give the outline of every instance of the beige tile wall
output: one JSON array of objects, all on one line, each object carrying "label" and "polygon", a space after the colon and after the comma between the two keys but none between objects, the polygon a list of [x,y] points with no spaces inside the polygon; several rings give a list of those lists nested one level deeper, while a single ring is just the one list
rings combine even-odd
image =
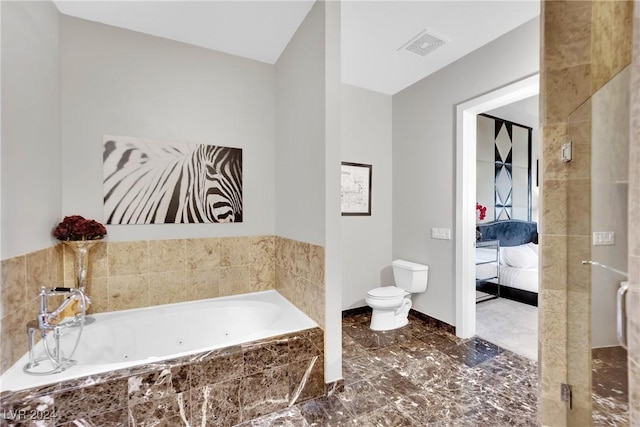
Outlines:
[{"label": "beige tile wall", "polygon": [[39,310],[39,304],[38,293],[42,285],[61,284],[63,280],[62,263],[62,247],[53,247],[2,261],[1,266],[1,281],[0,285],[2,298],[0,328],[1,341],[0,346],[0,372],[3,372],[27,351],[26,324],[29,320],[35,319]]},{"label": "beige tile wall", "polygon": [[[572,425],[589,425],[591,421],[590,316],[590,269],[582,267],[579,260],[590,259],[590,231],[591,96],[630,62],[632,1],[550,1],[542,2],[541,27],[541,110],[543,143],[541,203],[543,211],[541,222],[541,285],[539,350],[541,411],[540,424],[553,426]],[[574,406],[571,411],[560,400],[560,385],[563,381],[573,385]],[[574,142],[574,161],[565,164],[560,161],[560,146],[570,139]]]},{"label": "beige tile wall", "polygon": [[631,96],[630,105],[631,111],[630,160],[629,195],[629,279],[631,290],[628,295],[627,308],[629,315],[628,321],[629,377],[630,425],[635,426],[640,425],[640,0],[636,0],[634,11],[632,68],[631,66]]},{"label": "beige tile wall", "polygon": [[[276,264],[280,266],[279,291],[323,327],[324,319],[324,247],[271,236],[242,237],[114,242],[100,241],[90,250],[86,291],[93,301],[89,313],[95,313],[136,308],[272,289],[276,288]],[[53,287],[63,285],[73,287],[76,282],[75,256],[70,249],[61,244],[54,247],[2,261],[2,298],[0,327],[2,335],[1,356],[2,373],[27,351],[25,323],[36,318],[39,307],[38,292],[41,286]],[[278,264],[276,260],[276,247],[280,248]],[[291,283],[281,279],[291,277]]]},{"label": "beige tile wall", "polygon": [[[90,250],[87,290],[93,301],[90,311],[94,313],[136,308],[265,290],[274,288],[275,273],[274,258],[274,236],[162,240],[119,242],[100,242]],[[75,286],[75,258],[72,251],[64,246],[64,286]]]},{"label": "beige tile wall", "polygon": [[283,295],[308,315],[324,329],[325,319],[325,303],[324,284],[325,258],[324,247],[280,237],[276,237],[276,289]]}]

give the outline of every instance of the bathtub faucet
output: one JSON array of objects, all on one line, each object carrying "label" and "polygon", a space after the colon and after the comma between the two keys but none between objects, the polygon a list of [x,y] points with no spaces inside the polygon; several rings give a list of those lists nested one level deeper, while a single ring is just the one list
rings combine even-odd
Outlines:
[{"label": "bathtub faucet", "polygon": [[[40,306],[37,319],[27,322],[27,331],[29,351],[29,361],[23,368],[24,372],[31,375],[47,375],[60,372],[76,363],[72,358],[78,346],[86,318],[87,298],[81,289],[58,287],[48,289],[42,285],[39,295],[40,299]],[[69,355],[65,356],[61,347],[61,340],[64,330],[69,327],[79,327],[74,346]],[[66,299],[54,310],[49,312],[48,298],[66,294]],[[39,330],[41,334],[44,351],[44,355],[35,355],[35,334]],[[67,317],[74,317],[69,321],[63,321]],[[81,311],[78,313],[77,305]]]},{"label": "bathtub faucet", "polygon": [[[40,308],[38,316],[38,320],[39,328],[43,331],[53,330],[63,319],[62,314],[73,303],[80,304],[81,307],[86,306],[87,297],[82,290],[74,288],[69,288],[59,287],[48,289],[42,286],[39,294],[40,298]],[[56,295],[68,295],[60,305],[54,311],[49,311],[48,306],[48,298]],[[76,323],[79,321],[76,317],[72,323]]]}]

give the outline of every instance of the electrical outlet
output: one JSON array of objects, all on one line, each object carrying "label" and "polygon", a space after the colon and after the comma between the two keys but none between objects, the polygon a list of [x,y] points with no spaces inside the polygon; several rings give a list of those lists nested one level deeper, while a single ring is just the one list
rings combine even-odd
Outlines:
[{"label": "electrical outlet", "polygon": [[449,228],[432,228],[432,232],[431,234],[433,239],[451,240],[451,229]]},{"label": "electrical outlet", "polygon": [[593,236],[592,241],[594,246],[599,245],[615,245],[615,232],[593,232]]}]

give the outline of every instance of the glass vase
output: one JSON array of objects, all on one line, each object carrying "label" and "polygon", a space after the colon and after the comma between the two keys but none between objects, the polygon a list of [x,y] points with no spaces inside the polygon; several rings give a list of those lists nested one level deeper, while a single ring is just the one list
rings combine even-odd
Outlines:
[{"label": "glass vase", "polygon": [[80,240],[78,241],[62,241],[62,243],[73,251],[75,257],[76,287],[85,293],[85,287],[87,278],[88,262],[88,258],[89,250],[99,241],[95,240]]}]

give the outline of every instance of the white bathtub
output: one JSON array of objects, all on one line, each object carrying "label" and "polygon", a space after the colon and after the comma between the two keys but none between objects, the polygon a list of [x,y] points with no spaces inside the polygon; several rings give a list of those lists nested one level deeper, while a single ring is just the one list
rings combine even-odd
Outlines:
[{"label": "white bathtub", "polygon": [[[73,366],[60,373],[42,376],[35,376],[24,373],[22,368],[29,362],[27,353],[0,377],[0,391],[16,391],[102,373],[189,355],[316,327],[316,323],[274,290],[248,294],[92,315],[95,322],[84,327],[78,349],[72,358],[78,362]],[[71,350],[76,337],[69,335],[62,346],[66,354]],[[44,355],[41,342],[36,347],[37,356]]]}]

